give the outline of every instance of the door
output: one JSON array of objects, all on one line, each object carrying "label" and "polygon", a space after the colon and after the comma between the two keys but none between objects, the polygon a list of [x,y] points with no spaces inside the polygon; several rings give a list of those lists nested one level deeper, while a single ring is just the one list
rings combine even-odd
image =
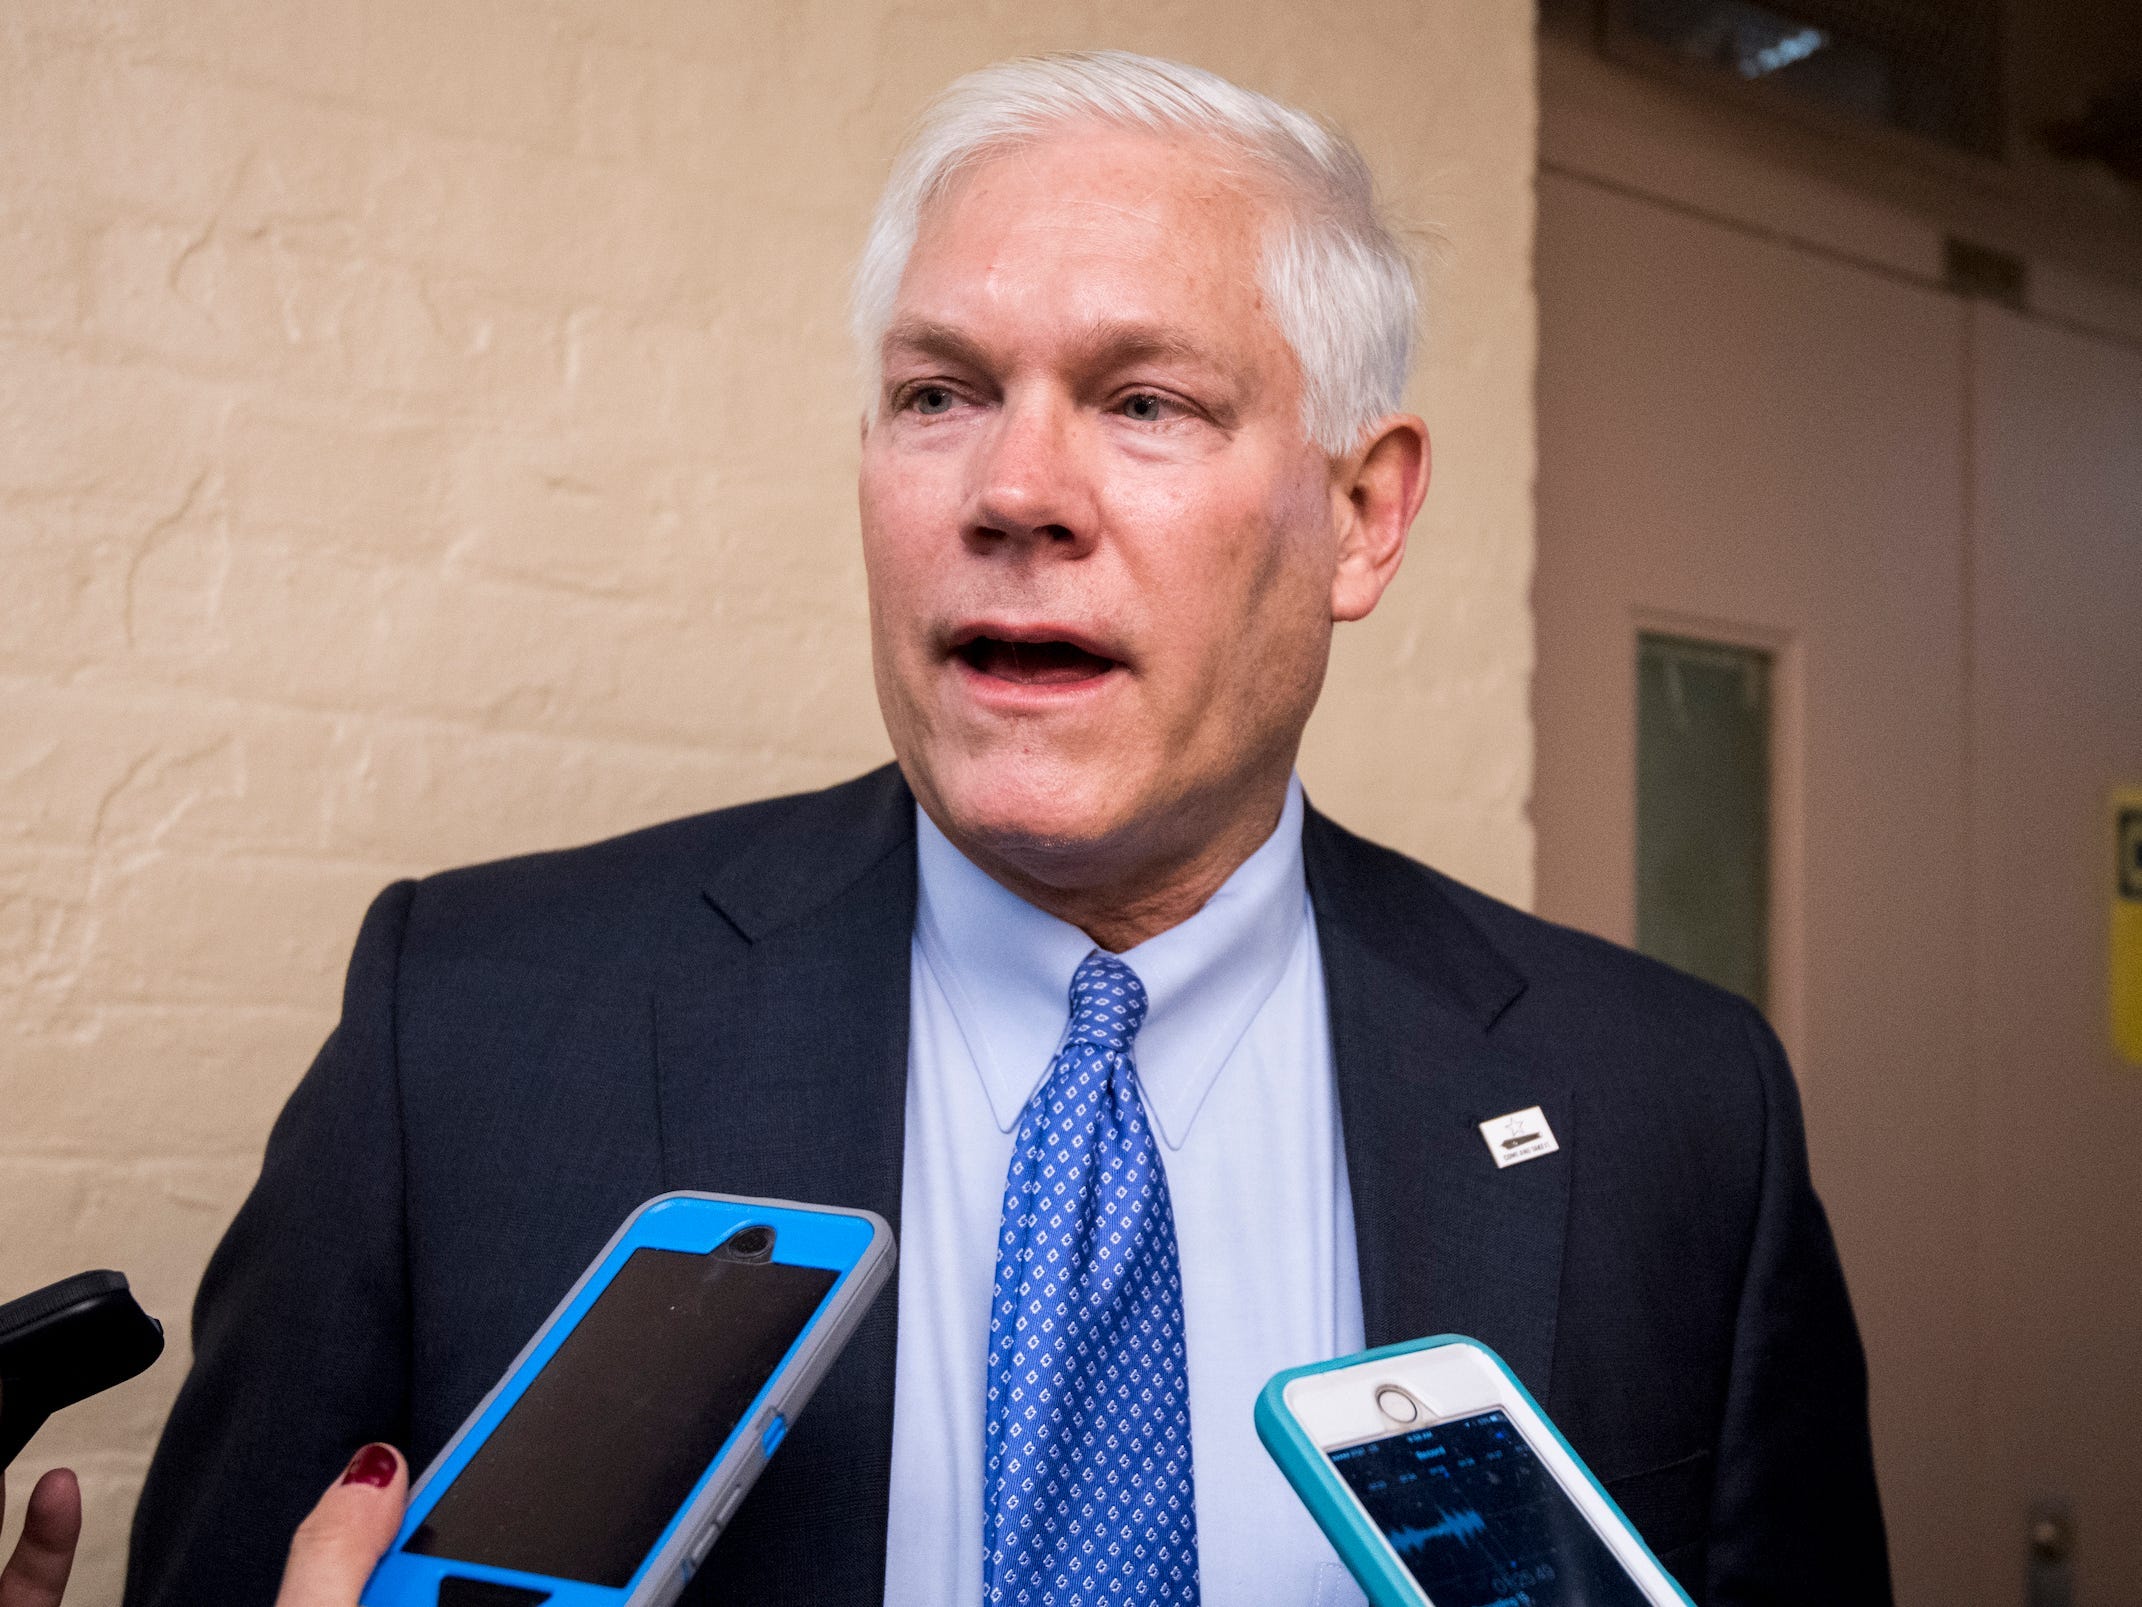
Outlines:
[{"label": "door", "polygon": [[1540,178],[1541,345],[1536,796],[1540,911],[1626,943],[1635,940],[1638,653],[1643,634],[1762,650],[1769,664],[1770,782],[1767,1007],[1793,1055],[1806,1107],[1815,1178],[1833,1221],[1870,1358],[1877,1456],[1901,1601],[1930,1607],[2017,1600],[1988,1586],[2020,1527],[1991,1534],[1978,1403],[1978,1110],[1969,1018],[1966,593],[1965,304],[1935,290],[1551,171]]},{"label": "door", "polygon": [[1972,741],[1978,1055],[1983,1081],[1987,1456],[2008,1514],[2042,1501],[2072,1514],[2074,1600],[2092,1607],[2142,1603],[2142,1187],[2142,1068],[2121,1061],[2110,1040],[2107,941],[2115,867],[2107,796],[2116,785],[2142,786],[2142,351],[1980,307],[1970,329],[1977,425],[1974,432]]}]

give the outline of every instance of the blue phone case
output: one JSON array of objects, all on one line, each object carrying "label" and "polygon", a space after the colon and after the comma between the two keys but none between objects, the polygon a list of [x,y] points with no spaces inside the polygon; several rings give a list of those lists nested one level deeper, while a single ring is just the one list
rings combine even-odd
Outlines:
[{"label": "blue phone case", "polygon": [[[1317,1446],[1286,1405],[1283,1392],[1294,1380],[1452,1344],[1467,1345],[1491,1364],[1513,1394],[1532,1408],[1558,1445],[1631,1536],[1651,1555],[1647,1544],[1513,1372],[1491,1349],[1463,1336],[1446,1334],[1374,1349],[1325,1362],[1289,1369],[1274,1376],[1260,1392],[1253,1414],[1259,1438],[1375,1607],[1425,1607],[1425,1592],[1369,1518],[1326,1454]],[[1668,1573],[1666,1580],[1685,1607],[1694,1605]]]},{"label": "blue phone case", "polygon": [[[441,1589],[442,1579],[468,1580],[471,1599],[510,1600],[515,1587],[549,1607],[664,1607],[680,1592],[890,1274],[894,1255],[893,1236],[883,1220],[867,1211],[680,1191],[649,1200],[628,1218],[414,1487],[401,1529],[362,1593],[362,1607],[433,1607],[456,1594]],[[704,1254],[750,1224],[771,1226],[777,1234],[772,1261],[832,1270],[840,1275],[625,1587],[601,1586],[403,1551],[425,1517],[636,1250],[652,1248]]]}]

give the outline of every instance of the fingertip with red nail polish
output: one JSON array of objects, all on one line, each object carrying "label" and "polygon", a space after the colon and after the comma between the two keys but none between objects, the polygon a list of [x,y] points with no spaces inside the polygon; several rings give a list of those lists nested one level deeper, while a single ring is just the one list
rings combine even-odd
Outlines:
[{"label": "fingertip with red nail polish", "polygon": [[391,1486],[398,1470],[398,1460],[392,1449],[384,1444],[375,1443],[366,1445],[352,1459],[339,1482],[343,1484],[359,1484],[382,1488]]}]

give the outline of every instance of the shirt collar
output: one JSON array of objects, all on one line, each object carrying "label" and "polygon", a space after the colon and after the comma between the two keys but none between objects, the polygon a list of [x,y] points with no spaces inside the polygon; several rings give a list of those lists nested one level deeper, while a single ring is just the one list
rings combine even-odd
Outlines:
[{"label": "shirt collar", "polygon": [[[1305,807],[1299,779],[1291,777],[1278,827],[1194,916],[1121,955],[1147,988],[1150,1009],[1132,1050],[1146,1107],[1167,1146],[1180,1149],[1215,1078],[1282,975],[1308,916],[1300,831]],[[1070,978],[1095,945],[1081,930],[1026,903],[969,861],[918,808],[918,940],[965,1039],[999,1130],[1009,1132],[1048,1068],[1067,1024]]]}]

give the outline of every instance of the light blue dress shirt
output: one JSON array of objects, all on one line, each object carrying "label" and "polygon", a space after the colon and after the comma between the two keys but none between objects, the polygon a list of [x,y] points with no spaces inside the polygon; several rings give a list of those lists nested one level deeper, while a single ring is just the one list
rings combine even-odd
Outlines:
[{"label": "light blue dress shirt", "polygon": [[[1360,1350],[1363,1332],[1354,1227],[1340,1131],[1323,976],[1301,859],[1302,792],[1292,781],[1278,828],[1195,916],[1122,955],[1146,986],[1151,1008],[1133,1049],[1144,1101],[1162,1142],[1181,1254],[1203,1607],[1350,1607],[1364,1599],[1255,1437],[1251,1407],[1266,1378],[1282,1368]],[[1005,1181],[1018,1115],[1048,1068],[1066,1027],[1070,976],[1094,945],[1084,933],[1024,902],[969,862],[918,809],[919,894],[913,950],[887,1590],[887,1607],[969,1607],[980,1600],[987,1326]]]}]

